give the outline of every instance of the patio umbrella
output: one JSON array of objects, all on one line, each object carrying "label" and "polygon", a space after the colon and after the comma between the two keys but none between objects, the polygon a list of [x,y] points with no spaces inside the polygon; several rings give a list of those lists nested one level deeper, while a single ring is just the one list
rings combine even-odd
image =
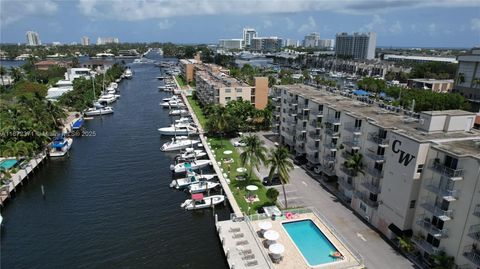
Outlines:
[{"label": "patio umbrella", "polygon": [[272,223],[268,221],[263,221],[258,224],[258,225],[260,229],[264,230],[268,230],[272,228]]},{"label": "patio umbrella", "polygon": [[239,173],[243,173],[247,172],[247,168],[243,167],[240,167],[235,170]]},{"label": "patio umbrella", "polygon": [[267,240],[274,241],[278,239],[279,239],[279,233],[273,230],[269,230],[264,233],[264,236]]},{"label": "patio umbrella", "polygon": [[279,255],[283,253],[285,250],[284,246],[282,244],[276,243],[269,246],[269,251],[273,254]]},{"label": "patio umbrella", "polygon": [[246,188],[247,190],[252,191],[257,191],[258,190],[258,186],[254,185],[248,185]]},{"label": "patio umbrella", "polygon": [[233,151],[229,150],[227,150],[222,153],[225,155],[229,155],[233,153]]}]

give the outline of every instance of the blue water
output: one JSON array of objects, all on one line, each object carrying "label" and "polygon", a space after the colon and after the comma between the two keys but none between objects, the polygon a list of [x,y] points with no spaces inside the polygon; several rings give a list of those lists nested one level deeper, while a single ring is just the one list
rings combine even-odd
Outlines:
[{"label": "blue water", "polygon": [[286,223],[282,223],[285,229],[304,257],[310,266],[315,266],[336,261],[336,258],[331,257],[330,253],[338,251],[314,223],[310,220],[303,220]]},{"label": "blue water", "polygon": [[0,162],[0,168],[3,168],[7,170],[15,166],[17,162],[15,159],[6,159],[8,160],[4,160]]}]

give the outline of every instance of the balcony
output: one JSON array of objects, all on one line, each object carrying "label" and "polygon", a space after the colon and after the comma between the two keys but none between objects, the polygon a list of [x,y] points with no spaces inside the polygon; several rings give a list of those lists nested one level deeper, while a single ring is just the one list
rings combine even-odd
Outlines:
[{"label": "balcony", "polygon": [[331,135],[333,137],[339,137],[340,135],[340,131],[338,130],[334,130],[332,125],[332,128],[326,128],[326,134]]},{"label": "balcony", "polygon": [[422,207],[433,214],[433,215],[437,217],[443,221],[447,221],[452,219],[453,217],[453,210],[444,210],[439,207],[439,205],[432,201],[425,201],[427,202],[421,204]]},{"label": "balcony", "polygon": [[306,158],[307,158],[308,161],[314,164],[316,164],[320,163],[318,155],[317,155],[313,153],[308,153]]},{"label": "balcony", "polygon": [[369,148],[366,152],[367,157],[368,157],[376,162],[384,162],[385,160],[385,155],[378,155],[377,153],[377,149],[375,148]]},{"label": "balcony", "polygon": [[463,178],[463,174],[464,170],[462,169],[454,169],[442,164],[441,164],[438,159],[434,160],[431,166],[431,169],[450,179],[451,180],[455,181],[462,180]]},{"label": "balcony", "polygon": [[343,187],[342,188],[346,190],[351,191],[353,190],[353,185],[349,183],[348,182],[347,178],[345,177],[339,177],[338,180],[339,185]]},{"label": "balcony", "polygon": [[480,217],[480,204],[477,204],[474,210],[473,215],[479,217]]},{"label": "balcony", "polygon": [[307,148],[311,151],[319,151],[320,144],[319,142],[317,146],[315,142],[310,142],[312,141],[308,142],[307,143]]},{"label": "balcony", "polygon": [[306,141],[306,135],[302,134],[301,134],[296,137],[296,141],[298,141],[302,142]]},{"label": "balcony", "polygon": [[357,136],[361,135],[361,126],[354,126],[356,125],[352,123],[347,125],[344,127],[344,131],[345,130],[352,133]]},{"label": "balcony", "polygon": [[300,121],[308,121],[309,117],[308,115],[301,114],[297,116],[297,119]]},{"label": "balcony", "polygon": [[335,163],[336,159],[336,157],[331,155],[325,155],[323,159],[328,163],[333,164],[331,163]]},{"label": "balcony", "polygon": [[313,121],[312,119],[309,123],[310,126],[315,128],[317,129],[321,129],[322,127],[322,125],[321,121],[319,121],[315,119]]},{"label": "balcony", "polygon": [[308,135],[311,139],[316,140],[317,140],[317,141],[322,139],[322,135],[319,133],[312,131],[311,132],[310,131]]},{"label": "balcony", "polygon": [[480,242],[480,224],[476,224],[478,225],[474,225],[470,226],[468,234],[468,236],[475,240]]},{"label": "balcony", "polygon": [[357,176],[354,171],[353,171],[349,169],[344,165],[343,164],[340,166],[340,170],[346,175],[350,177],[353,177]]},{"label": "balcony", "polygon": [[320,171],[326,175],[329,176],[334,176],[335,174],[335,167],[334,165],[330,165],[326,164],[328,165],[321,165],[320,167]]},{"label": "balcony", "polygon": [[353,156],[354,155],[350,153],[352,152],[346,151],[342,151],[341,156],[345,159],[347,159]]},{"label": "balcony", "polygon": [[426,189],[435,194],[436,194],[449,202],[457,200],[459,196],[459,190],[455,189],[450,189],[449,190],[447,186],[439,186],[439,184],[437,183],[431,182],[425,186]]},{"label": "balcony", "polygon": [[464,248],[463,255],[465,257],[473,263],[478,266],[480,266],[480,252],[477,248],[476,245],[469,245]]},{"label": "balcony", "polygon": [[416,224],[426,231],[426,232],[431,234],[433,236],[439,238],[444,238],[448,237],[448,230],[446,229],[440,229],[434,226],[426,216],[427,215],[422,215],[417,219]]},{"label": "balcony", "polygon": [[373,177],[378,178],[382,178],[383,176],[383,170],[380,170],[373,167],[369,167],[365,168],[365,171]]},{"label": "balcony", "polygon": [[371,193],[378,194],[380,193],[380,185],[378,180],[366,180],[362,182],[361,185],[371,192]]},{"label": "balcony", "polygon": [[330,117],[329,116],[326,120],[326,122],[331,124],[332,125],[340,125],[341,121],[340,122],[340,118]]},{"label": "balcony", "polygon": [[337,151],[336,144],[325,142],[323,145],[325,149],[332,151],[336,151],[336,149]]},{"label": "balcony", "polygon": [[355,140],[351,137],[347,138],[343,141],[343,144],[347,147],[351,149],[355,149],[356,150],[360,149],[360,141],[356,140]]},{"label": "balcony", "polygon": [[377,131],[373,133],[369,133],[368,138],[368,140],[375,143],[380,146],[384,147],[388,147],[389,143],[389,139],[380,137]]},{"label": "balcony", "polygon": [[372,201],[369,197],[369,195],[363,192],[357,191],[354,192],[355,197],[359,199],[370,207],[373,208],[377,208],[379,204],[378,201]]},{"label": "balcony", "polygon": [[436,247],[435,247],[425,240],[425,239],[418,236],[413,236],[412,239],[413,242],[420,248],[432,255],[434,255],[439,253],[444,250],[442,249],[444,248]]}]

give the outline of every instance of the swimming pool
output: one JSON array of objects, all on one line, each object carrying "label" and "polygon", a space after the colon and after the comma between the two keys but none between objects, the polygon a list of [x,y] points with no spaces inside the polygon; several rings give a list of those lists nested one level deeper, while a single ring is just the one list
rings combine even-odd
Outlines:
[{"label": "swimming pool", "polygon": [[315,224],[312,220],[303,220],[299,221],[282,223],[284,228],[307,262],[311,266],[316,266],[337,261],[338,260],[330,255],[332,253],[337,252],[337,250],[329,240],[325,236]]},{"label": "swimming pool", "polygon": [[17,161],[14,159],[6,159],[2,161],[0,161],[0,169],[4,169],[7,170],[13,167],[17,164]]}]

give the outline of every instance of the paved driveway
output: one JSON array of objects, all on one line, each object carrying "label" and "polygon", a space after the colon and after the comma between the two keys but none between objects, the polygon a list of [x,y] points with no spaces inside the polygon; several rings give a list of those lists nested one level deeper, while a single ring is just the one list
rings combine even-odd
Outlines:
[{"label": "paved driveway", "polygon": [[[332,194],[319,183],[311,177],[300,167],[296,166],[290,174],[290,184],[286,185],[288,207],[301,206],[314,207],[329,220],[334,227],[364,259],[365,266],[369,269],[393,269],[414,268],[412,263],[394,250],[377,232],[373,230],[359,218],[350,209],[345,206]],[[263,166],[258,173],[259,178],[267,177],[269,170]],[[274,143],[267,139],[261,134],[259,134],[268,148],[274,147]],[[279,202],[283,204],[283,194],[281,186],[274,186],[280,191]]]}]

